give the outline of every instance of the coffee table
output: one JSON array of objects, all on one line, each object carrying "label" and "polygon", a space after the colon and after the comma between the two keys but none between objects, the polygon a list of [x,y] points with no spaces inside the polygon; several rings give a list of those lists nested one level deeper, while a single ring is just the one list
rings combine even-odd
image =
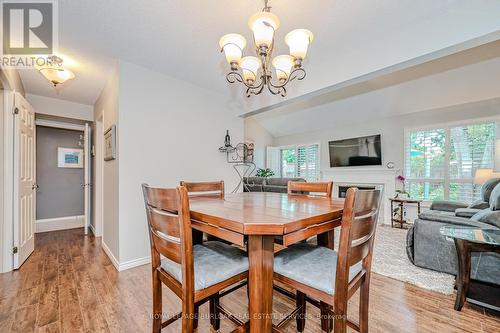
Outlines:
[{"label": "coffee table", "polygon": [[493,252],[500,253],[500,229],[483,229],[460,227],[453,227],[447,226],[440,229],[441,234],[454,240],[457,252],[458,264],[458,269],[456,281],[457,293],[454,309],[460,312],[463,306],[469,289],[471,266],[471,252]]}]

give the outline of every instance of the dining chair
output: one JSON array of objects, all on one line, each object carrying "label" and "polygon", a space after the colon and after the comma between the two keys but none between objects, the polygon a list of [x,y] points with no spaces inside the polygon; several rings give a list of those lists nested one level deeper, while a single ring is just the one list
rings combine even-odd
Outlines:
[{"label": "dining chair", "polygon": [[332,194],[333,182],[299,182],[289,181],[288,183],[287,190],[288,194],[308,194],[313,193],[313,195],[322,195],[331,198]]},{"label": "dining chair", "polygon": [[[182,333],[191,333],[197,325],[198,307],[208,300],[210,304],[210,317],[212,327],[218,331],[220,324],[220,313],[230,313],[219,304],[219,298],[238,288],[236,286],[222,292],[220,291],[248,278],[248,259],[245,252],[235,247],[220,242],[214,241],[193,245],[188,193],[186,187],[182,186],[170,189],[155,188],[142,184],[150,238],[152,265],[153,307],[153,332],[157,333],[178,319],[182,317]],[[182,300],[182,312],[162,322],[162,282]]]},{"label": "dining chair", "polygon": [[191,182],[181,181],[179,186],[184,186],[187,190],[189,195],[193,195],[212,196],[220,199],[224,199],[224,181],[220,181],[200,182]]},{"label": "dining chair", "polygon": [[[194,182],[180,181],[180,186],[185,186],[188,192],[188,195],[192,196],[196,196],[211,197],[219,199],[224,199],[225,193],[224,181],[220,180],[221,181]],[[230,243],[212,235],[206,234],[205,235],[206,240],[211,241],[215,240],[224,242],[229,244]],[[199,238],[194,242],[203,242],[203,233],[195,233],[195,237]]]},{"label": "dining chair", "polygon": [[[322,320],[322,330],[328,332],[343,333],[347,332],[347,326],[359,332],[364,333],[368,332],[369,289],[374,238],[381,199],[381,190],[360,190],[351,187],[347,192],[341,224],[340,242],[338,251],[308,243],[299,243],[291,246],[277,253],[274,262],[274,280],[296,290],[296,308],[291,316],[287,316],[278,326],[282,328],[291,318],[296,318],[298,332],[304,331],[305,323],[306,300],[330,314],[328,320]],[[347,318],[347,309],[348,301],[359,288],[360,290],[359,315],[359,322],[356,323]]]}]

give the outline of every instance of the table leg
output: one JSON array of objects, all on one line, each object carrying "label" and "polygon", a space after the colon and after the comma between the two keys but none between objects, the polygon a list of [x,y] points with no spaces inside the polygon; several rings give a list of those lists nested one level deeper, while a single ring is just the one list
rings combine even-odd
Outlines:
[{"label": "table leg", "polygon": [[469,286],[471,266],[471,254],[467,244],[467,241],[459,239],[455,239],[455,244],[457,252],[458,264],[458,269],[456,281],[457,293],[454,309],[460,312],[465,302]]},{"label": "table leg", "polygon": [[248,241],[249,271],[249,308],[250,332],[255,333],[268,333],[272,332],[272,312],[273,290],[274,237],[275,236],[250,235]]},{"label": "table leg", "polygon": [[334,249],[334,230],[330,230],[330,231],[320,234],[317,235],[317,242],[319,246],[321,246],[326,247],[330,249]]}]

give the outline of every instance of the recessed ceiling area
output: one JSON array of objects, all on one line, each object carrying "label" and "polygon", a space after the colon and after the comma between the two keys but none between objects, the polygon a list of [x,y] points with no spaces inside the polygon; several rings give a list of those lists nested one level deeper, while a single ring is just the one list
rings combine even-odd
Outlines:
[{"label": "recessed ceiling area", "polygon": [[500,75],[500,40],[488,44],[403,70],[384,75],[320,95],[309,98],[305,97],[299,101],[256,115],[252,117],[275,137],[314,131],[392,116],[447,107],[449,106],[499,98],[498,79]]},{"label": "recessed ceiling area", "polygon": [[[76,79],[55,90],[39,73],[33,70],[20,71],[27,93],[63,99],[93,105],[117,61],[124,60],[209,89],[241,104],[243,113],[283,101],[280,97],[261,96],[247,100],[241,87],[231,86],[225,81],[227,65],[218,45],[219,37],[228,32],[241,32],[249,41],[251,37],[247,24],[248,17],[262,9],[261,1],[249,0],[166,1],[160,0],[141,2],[130,0],[85,1],[59,0],[59,43],[62,53],[75,60],[75,66],[68,66],[76,75]],[[306,80],[292,84],[287,98],[292,98],[459,43],[500,30],[500,1],[487,1],[479,3],[466,0],[437,1],[433,0],[337,1],[312,0],[308,1],[271,0],[272,12],[281,18],[281,26],[275,36],[280,40],[275,55],[288,52],[282,40],[287,32],[296,28],[307,28],[314,32],[315,37],[304,66],[307,72]]]}]

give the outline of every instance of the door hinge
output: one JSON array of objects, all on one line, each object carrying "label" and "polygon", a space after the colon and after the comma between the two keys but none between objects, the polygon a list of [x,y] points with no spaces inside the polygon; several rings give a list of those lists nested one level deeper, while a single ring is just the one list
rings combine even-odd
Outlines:
[{"label": "door hinge", "polygon": [[19,114],[19,110],[16,106],[16,108],[14,108],[13,113],[15,115]]},{"label": "door hinge", "polygon": [[18,252],[18,247],[16,246],[17,247],[13,247],[13,254],[17,254]]}]

